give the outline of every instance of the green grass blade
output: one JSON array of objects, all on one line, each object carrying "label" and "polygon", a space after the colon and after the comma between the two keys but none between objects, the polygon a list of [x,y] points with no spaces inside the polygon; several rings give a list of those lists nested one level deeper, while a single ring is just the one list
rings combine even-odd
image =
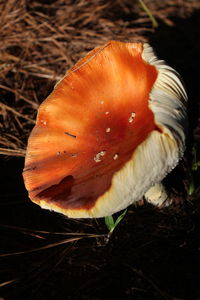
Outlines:
[{"label": "green grass blade", "polygon": [[154,27],[158,27],[158,23],[153,15],[149,9],[143,1],[144,0],[138,0],[143,9],[147,14],[151,20],[153,28]]},{"label": "green grass blade", "polygon": [[122,214],[116,219],[115,223],[115,227],[119,224],[126,214],[127,213],[127,209],[125,210],[124,210]]},{"label": "green grass blade", "polygon": [[112,216],[109,216],[105,217],[105,223],[110,233],[111,232],[114,230],[115,226],[114,218]]},{"label": "green grass blade", "polygon": [[195,186],[193,182],[191,182],[188,189],[188,195],[190,196],[194,193],[195,189]]},{"label": "green grass blade", "polygon": [[123,212],[120,216],[119,214],[119,216],[116,220],[115,222],[113,216],[109,216],[105,217],[105,223],[109,231],[109,233],[112,233],[116,227],[124,217],[127,211],[127,209],[124,211]]}]

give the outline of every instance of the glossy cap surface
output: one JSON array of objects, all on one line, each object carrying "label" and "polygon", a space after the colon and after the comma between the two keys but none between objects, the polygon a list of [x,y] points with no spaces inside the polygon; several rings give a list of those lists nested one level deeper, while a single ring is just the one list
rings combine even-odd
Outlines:
[{"label": "glossy cap surface", "polygon": [[[149,105],[150,94],[159,74],[156,67],[148,63],[143,57],[143,45],[139,43],[124,43],[111,41],[105,45],[95,49],[75,65],[55,87],[53,91],[41,105],[38,111],[36,124],[29,138],[23,175],[26,187],[29,192],[30,199],[42,207],[54,210],[74,218],[85,217],[101,217],[112,214],[126,207],[143,195],[158,176],[154,174],[154,178],[144,179],[150,172],[151,165],[143,166],[141,152],[145,151],[144,162],[151,158],[152,150],[157,154],[156,149],[152,149],[152,133],[154,140],[164,134],[162,129],[155,121],[155,116]],[[174,142],[169,142],[173,144],[172,148],[176,146]],[[146,142],[151,136],[151,142]],[[158,168],[164,168],[161,164]]]}]

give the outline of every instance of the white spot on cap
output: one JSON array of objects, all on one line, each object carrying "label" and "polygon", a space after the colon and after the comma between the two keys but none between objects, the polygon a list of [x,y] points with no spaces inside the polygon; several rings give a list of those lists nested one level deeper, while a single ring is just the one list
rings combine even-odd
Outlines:
[{"label": "white spot on cap", "polygon": [[106,151],[100,151],[100,152],[96,154],[94,158],[95,162],[101,162],[102,157],[106,154]]},{"label": "white spot on cap", "polygon": [[107,128],[106,131],[108,134],[111,130],[111,128]]},{"label": "white spot on cap", "polygon": [[57,151],[56,155],[60,155],[62,153],[59,151]]},{"label": "white spot on cap", "polygon": [[100,101],[100,104],[104,104],[104,101]]},{"label": "white spot on cap", "polygon": [[132,123],[133,122],[136,115],[136,113],[134,112],[132,112],[130,118],[129,119],[129,123]]},{"label": "white spot on cap", "polygon": [[120,156],[116,153],[114,156],[113,156],[114,161],[115,160]]},{"label": "white spot on cap", "polygon": [[40,122],[44,125],[46,126],[47,122],[48,121],[41,120]]},{"label": "white spot on cap", "polygon": [[106,116],[107,115],[111,112],[106,111],[108,112],[105,112]]}]

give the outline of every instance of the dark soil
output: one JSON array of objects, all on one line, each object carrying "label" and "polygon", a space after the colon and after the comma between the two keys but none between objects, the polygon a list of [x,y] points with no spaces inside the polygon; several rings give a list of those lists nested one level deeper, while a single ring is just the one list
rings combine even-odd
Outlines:
[{"label": "dark soil", "polygon": [[[83,27],[74,52],[68,48],[69,59],[63,68],[60,63],[58,70],[47,60],[47,64],[52,73],[44,73],[55,77],[59,76],[82,55],[98,43],[98,39],[91,35],[91,40],[84,36],[84,32],[96,32],[100,34],[100,44],[112,38],[126,39],[137,39],[148,40],[156,51],[159,57],[164,59],[181,74],[186,86],[189,98],[188,113],[189,122],[187,150],[184,158],[177,168],[166,178],[166,184],[174,194],[174,203],[170,208],[159,209],[147,204],[129,207],[127,214],[108,241],[102,235],[108,232],[103,219],[93,220],[72,220],[53,212],[43,210],[29,200],[23,183],[22,174],[24,157],[15,157],[1,156],[0,167],[0,206],[1,241],[0,272],[0,297],[6,300],[54,300],[81,299],[85,300],[116,299],[185,299],[200,299],[200,170],[191,173],[193,158],[192,150],[195,145],[196,153],[200,156],[200,99],[199,78],[200,62],[199,58],[200,48],[200,12],[197,1],[163,1],[162,5],[156,0],[153,5],[149,0],[151,10],[158,19],[159,25],[156,29],[152,30],[150,22],[144,12],[130,1],[116,1],[119,7],[111,1],[98,1],[94,8],[86,6],[84,1],[67,1],[71,16],[71,43],[78,37],[74,32],[75,25],[79,28]],[[54,86],[52,79],[38,79],[30,74],[35,70],[30,70],[24,75],[10,70],[2,78],[2,85],[20,91],[15,79],[24,79],[25,87],[20,87],[21,94],[36,103],[42,101]],[[23,127],[18,124],[14,115],[5,112],[0,115],[2,121],[1,128],[1,146],[7,149],[24,149],[27,137],[33,124],[19,118]],[[32,118],[36,114],[32,104],[22,104],[22,99],[12,92],[2,88],[1,98],[3,103]],[[28,12],[34,15],[37,11],[52,17],[67,3],[53,0],[52,3],[56,5],[54,11],[48,1],[34,1],[32,5],[26,3]],[[94,238],[85,237],[81,240],[76,240],[47,249],[30,252],[32,250],[75,237],[66,236],[65,233],[94,233]],[[17,47],[15,43],[1,48],[21,59],[21,44]],[[88,21],[87,17],[81,18],[81,6],[84,12],[100,9],[95,20]],[[25,54],[37,64],[39,56],[28,49]],[[195,192],[189,197],[187,191],[192,179],[195,185]],[[117,33],[105,20],[112,22],[121,28]],[[103,9],[107,14],[101,22]],[[136,32],[137,24],[143,30]],[[125,32],[127,28],[131,29],[130,33]],[[45,231],[50,233],[41,233],[35,231]],[[64,233],[57,236],[55,232]],[[136,22],[141,19],[145,23]],[[135,32],[134,38],[129,36]],[[108,8],[101,8],[104,4]],[[18,65],[20,70],[24,66]],[[17,138],[15,144],[13,136]],[[10,64],[14,63],[11,58]],[[14,255],[5,256],[9,253]]]}]

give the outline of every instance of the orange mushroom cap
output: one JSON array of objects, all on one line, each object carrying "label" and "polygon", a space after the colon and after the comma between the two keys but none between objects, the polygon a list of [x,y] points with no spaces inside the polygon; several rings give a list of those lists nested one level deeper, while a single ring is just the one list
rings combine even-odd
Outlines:
[{"label": "orange mushroom cap", "polygon": [[44,208],[53,210],[74,218],[99,217],[110,215],[139,200],[152,185],[160,180],[176,165],[184,150],[186,113],[185,109],[186,95],[178,74],[164,63],[156,58],[151,47],[147,44],[137,43],[126,43],[111,41],[105,45],[97,48],[90,52],[73,67],[55,87],[53,91],[39,108],[36,123],[29,138],[23,175],[30,199]]}]

